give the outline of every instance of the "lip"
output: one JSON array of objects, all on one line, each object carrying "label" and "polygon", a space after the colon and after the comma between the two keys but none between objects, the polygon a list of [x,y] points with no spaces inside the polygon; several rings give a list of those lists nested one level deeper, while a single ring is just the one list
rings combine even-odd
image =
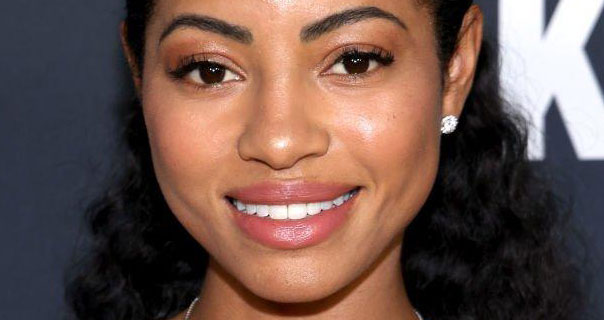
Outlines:
[{"label": "lip", "polygon": [[347,184],[332,184],[313,182],[296,181],[283,183],[271,182],[265,182],[234,190],[225,195],[236,199],[245,203],[254,204],[281,205],[300,203],[311,203],[332,200],[356,188],[356,186]]},{"label": "lip", "polygon": [[[312,216],[297,220],[276,220],[265,217],[259,217],[255,215],[249,215],[238,210],[227,201],[231,214],[237,227],[252,240],[262,245],[276,249],[299,249],[319,244],[327,239],[344,225],[351,215],[350,212],[360,193],[356,192],[348,201],[339,206]],[[263,183],[237,190],[227,195],[246,203],[252,203],[278,205],[327,201],[338,197],[356,188],[353,186],[345,185],[297,182],[284,184],[274,183]]]}]

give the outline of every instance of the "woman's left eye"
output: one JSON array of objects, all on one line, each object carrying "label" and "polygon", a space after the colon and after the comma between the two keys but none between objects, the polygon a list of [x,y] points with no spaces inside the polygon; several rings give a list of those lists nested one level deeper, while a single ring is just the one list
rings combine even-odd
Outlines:
[{"label": "woman's left eye", "polygon": [[390,65],[394,60],[393,56],[389,53],[385,53],[380,50],[374,50],[370,52],[363,52],[355,49],[351,51],[346,52],[339,57],[328,71],[327,74],[333,74],[358,76],[373,71],[381,65],[386,66]]}]

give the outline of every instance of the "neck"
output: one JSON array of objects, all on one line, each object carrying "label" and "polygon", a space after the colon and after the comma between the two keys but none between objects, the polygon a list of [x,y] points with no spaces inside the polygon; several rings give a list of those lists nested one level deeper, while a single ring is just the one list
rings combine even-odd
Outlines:
[{"label": "neck", "polygon": [[264,299],[255,295],[224,271],[216,261],[211,260],[207,270],[199,301],[190,319],[259,319],[266,320],[289,319],[293,318],[302,320],[341,319],[416,319],[411,305],[405,291],[400,261],[401,247],[401,241],[397,241],[386,249],[375,263],[351,284],[334,294],[318,301],[299,303],[278,303]]}]

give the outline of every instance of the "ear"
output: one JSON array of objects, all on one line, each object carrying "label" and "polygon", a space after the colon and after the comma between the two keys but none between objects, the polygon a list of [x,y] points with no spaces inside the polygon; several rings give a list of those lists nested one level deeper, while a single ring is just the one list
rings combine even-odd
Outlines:
[{"label": "ear", "polygon": [[125,56],[127,60],[135,88],[137,95],[139,95],[142,83],[142,79],[141,68],[140,68],[133,52],[127,41],[128,27],[124,20],[120,25],[120,31],[121,45]]},{"label": "ear", "polygon": [[443,97],[443,116],[453,115],[459,118],[464,106],[466,100],[472,87],[473,82],[483,37],[483,15],[480,9],[477,5],[472,5],[465,15],[458,37],[458,42],[455,50],[448,64],[447,70],[445,74],[445,85]]}]

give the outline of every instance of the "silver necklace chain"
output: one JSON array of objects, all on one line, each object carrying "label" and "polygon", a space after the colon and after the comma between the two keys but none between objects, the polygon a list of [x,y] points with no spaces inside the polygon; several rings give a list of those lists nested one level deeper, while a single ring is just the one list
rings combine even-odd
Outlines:
[{"label": "silver necklace chain", "polygon": [[196,297],[189,306],[185,315],[184,320],[190,320],[191,315],[193,310],[195,306],[199,300],[199,297]]},{"label": "silver necklace chain", "polygon": [[[199,301],[199,297],[196,297],[191,303],[188,308],[185,314],[184,320],[190,320],[190,318],[195,306],[198,302]],[[420,313],[416,310],[414,310],[414,312],[418,320],[424,320]]]}]

